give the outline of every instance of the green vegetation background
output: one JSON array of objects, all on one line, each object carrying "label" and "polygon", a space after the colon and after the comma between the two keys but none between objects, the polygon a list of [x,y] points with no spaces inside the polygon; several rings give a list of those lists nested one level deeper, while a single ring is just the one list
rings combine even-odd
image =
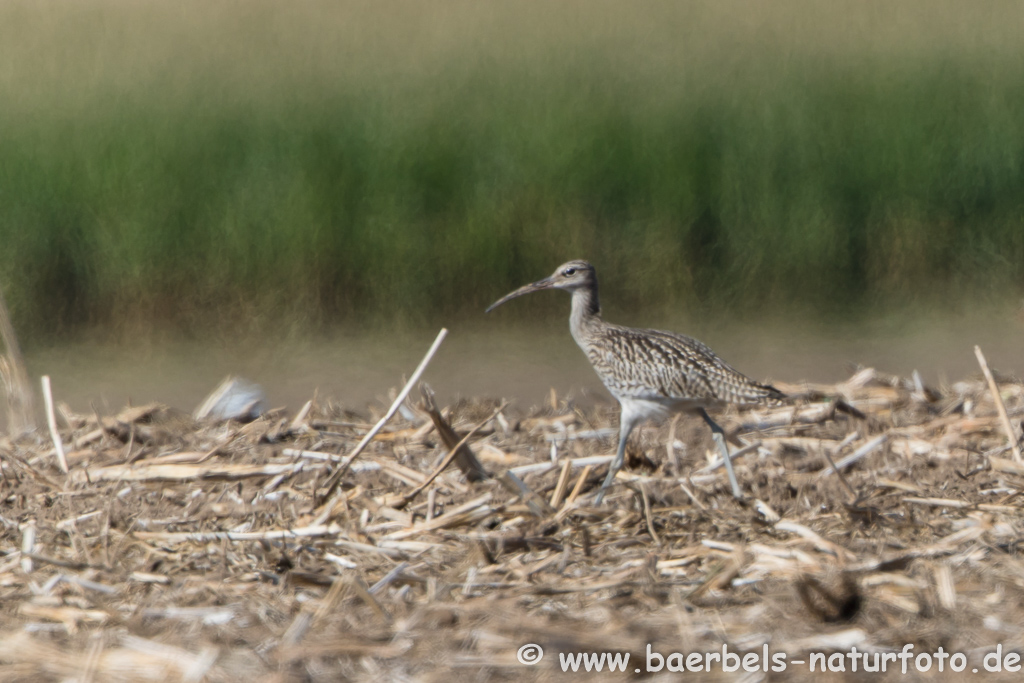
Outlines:
[{"label": "green vegetation background", "polygon": [[[510,288],[546,275],[563,259],[585,257],[597,263],[608,299],[624,312],[655,307],[747,313],[796,308],[818,315],[851,315],[880,306],[944,305],[947,301],[1014,299],[1024,291],[1024,14],[1017,3],[901,2],[379,2],[55,2],[25,0],[0,5],[0,282],[24,334],[48,339],[81,329],[192,331],[226,325],[304,329],[344,322],[430,323],[473,314]],[[552,297],[512,316],[565,312]]]}]

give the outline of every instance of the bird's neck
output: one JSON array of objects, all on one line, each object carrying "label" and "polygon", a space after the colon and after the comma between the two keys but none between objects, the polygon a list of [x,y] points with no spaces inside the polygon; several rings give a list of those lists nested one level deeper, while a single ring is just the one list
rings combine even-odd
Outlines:
[{"label": "bird's neck", "polygon": [[597,287],[596,283],[589,287],[580,288],[572,291],[572,303],[570,321],[570,327],[572,335],[579,345],[583,346],[588,334],[594,323],[599,323],[601,319],[601,313]]}]

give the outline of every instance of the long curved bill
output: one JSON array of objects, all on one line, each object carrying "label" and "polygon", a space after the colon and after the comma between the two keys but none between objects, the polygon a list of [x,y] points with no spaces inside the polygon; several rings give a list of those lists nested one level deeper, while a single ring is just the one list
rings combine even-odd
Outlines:
[{"label": "long curved bill", "polygon": [[488,313],[510,300],[523,295],[534,292],[552,288],[554,284],[553,278],[549,277],[533,283],[525,285],[501,298],[488,307],[484,313]]}]

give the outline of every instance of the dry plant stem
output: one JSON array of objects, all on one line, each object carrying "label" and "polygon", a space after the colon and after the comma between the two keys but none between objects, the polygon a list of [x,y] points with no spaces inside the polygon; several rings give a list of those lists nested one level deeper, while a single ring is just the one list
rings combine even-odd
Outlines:
[{"label": "dry plant stem", "polygon": [[479,521],[488,515],[493,513],[493,508],[486,505],[493,497],[493,493],[487,493],[482,496],[446,512],[427,523],[425,522],[417,524],[412,527],[393,532],[384,537],[383,540],[400,540],[414,536],[418,536],[427,531],[444,528],[451,525],[469,523]]},{"label": "dry plant stem", "polygon": [[33,569],[32,555],[34,551],[37,531],[35,520],[30,520],[22,526],[21,567],[23,572],[27,574],[31,573]]},{"label": "dry plant stem", "polygon": [[336,609],[348,587],[347,582],[341,577],[335,577],[327,594],[316,609],[313,622],[315,624],[325,618]]},{"label": "dry plant stem", "polygon": [[101,632],[93,634],[83,667],[83,672],[78,679],[82,683],[94,683],[96,672],[104,647],[104,634],[101,630]]},{"label": "dry plant stem", "polygon": [[905,497],[901,500],[906,503],[941,507],[964,508],[974,507],[971,503],[954,499],[932,498]]},{"label": "dry plant stem", "polygon": [[1024,476],[1024,464],[1015,462],[1001,458],[991,457],[989,459],[989,465],[994,471],[1015,474],[1020,476]]},{"label": "dry plant stem", "polygon": [[354,591],[378,616],[384,623],[390,624],[392,619],[389,613],[385,610],[371,593],[366,584],[360,576],[356,575],[349,575],[347,583]]},{"label": "dry plant stem", "polygon": [[400,508],[407,504],[417,495],[429,486],[451,463],[459,454],[460,450],[473,435],[481,428],[493,419],[500,412],[507,406],[507,402],[502,402],[502,404],[485,419],[477,424],[450,449],[448,453],[439,465],[423,483],[404,496],[403,500],[394,507]]},{"label": "dry plant stem", "polygon": [[19,458],[12,453],[0,453],[0,460],[5,460],[21,470],[37,481],[41,482],[50,487],[59,490],[61,485],[35,469],[31,464]]},{"label": "dry plant stem", "polygon": [[585,465],[566,502],[564,507],[567,507],[574,503],[593,468],[593,465]]},{"label": "dry plant stem", "polygon": [[555,514],[556,510],[531,489],[511,471],[506,471],[506,473],[496,480],[508,490],[518,496],[530,509],[533,514],[537,517],[543,518]]},{"label": "dry plant stem", "polygon": [[956,609],[957,594],[952,572],[948,564],[942,563],[934,564],[933,571],[937,595],[942,607],[951,611]]},{"label": "dry plant stem", "polygon": [[681,480],[677,480],[681,489],[696,506],[701,510],[707,510],[707,508],[695,495],[691,489],[687,486],[685,481]]},{"label": "dry plant stem", "polygon": [[0,290],[0,338],[6,351],[10,373],[11,391],[9,395],[9,422],[8,427],[12,434],[34,430],[35,424],[33,409],[33,394],[24,362],[2,290]]},{"label": "dry plant stem", "polygon": [[66,456],[61,438],[57,429],[49,375],[44,375],[41,379],[49,431],[53,442],[60,467],[65,474],[69,472]]},{"label": "dry plant stem", "polygon": [[678,476],[680,471],[680,466],[674,445],[676,434],[676,428],[680,416],[677,413],[672,419],[670,423],[668,436],[666,444],[666,449],[669,462],[673,470],[673,475]]},{"label": "dry plant stem", "polygon": [[[572,468],[576,468],[591,465],[596,467],[609,463],[615,457],[612,455],[592,455],[571,459],[570,461]],[[518,476],[522,476],[533,473],[541,473],[549,471],[556,468],[556,463],[548,462],[542,462],[513,467],[509,469]]]},{"label": "dry plant stem", "polygon": [[58,567],[79,571],[89,569],[101,569],[99,570],[109,569],[109,567],[102,565],[71,561],[62,560],[33,552],[27,552],[23,551],[22,556],[45,564],[49,564]]},{"label": "dry plant stem", "polygon": [[[423,359],[386,413],[358,444],[345,462],[327,481],[323,498],[329,498],[357,456],[361,453],[374,437],[396,413],[409,394],[412,388],[419,380],[428,365],[436,353],[447,334],[447,329],[442,328]],[[329,504],[328,509],[333,506]]]},{"label": "dry plant stem", "polygon": [[1015,461],[1019,463],[1022,462],[1022,455],[1015,432],[1007,414],[1005,406],[997,387],[996,383],[980,347],[976,345],[974,351],[988,384],[1003,427],[1006,433]]},{"label": "dry plant stem", "polygon": [[853,453],[841,459],[833,465],[833,469],[825,469],[816,475],[818,479],[830,476],[833,472],[841,470],[863,458],[885,443],[889,438],[887,434],[881,434],[868,442],[862,446]]},{"label": "dry plant stem", "polygon": [[242,541],[285,540],[337,535],[343,530],[339,525],[312,525],[304,527],[285,529],[275,529],[251,532],[232,532],[228,531],[208,532],[134,532],[134,536],[141,540],[152,540],[170,543],[196,542],[203,543],[214,541]]},{"label": "dry plant stem", "polygon": [[[102,468],[91,468],[76,471],[71,477],[72,483],[77,484],[107,481],[168,481],[211,480],[215,479],[236,480],[254,477],[286,477],[294,475],[304,470],[308,471],[323,467],[319,465],[304,467],[305,461],[287,464],[273,463],[252,465],[227,463],[210,465],[194,464],[152,464],[136,461],[135,465],[114,465]],[[268,486],[265,490],[272,490],[273,486]],[[281,484],[282,479],[274,485]]]},{"label": "dry plant stem", "polygon": [[376,594],[395,581],[409,565],[404,561],[393,568],[381,579],[368,589],[371,594]]},{"label": "dry plant stem", "polygon": [[573,506],[582,489],[582,488],[594,466],[589,464],[584,467],[573,488],[569,496],[554,519],[559,522],[569,515],[573,508]]},{"label": "dry plant stem", "polygon": [[[330,524],[310,527],[309,496],[333,457],[316,449],[351,451],[376,420],[316,443],[302,430],[288,434],[279,421],[258,423],[237,439],[220,425],[178,421],[174,413],[156,414],[150,421],[102,419],[109,434],[72,451],[99,423],[76,416],[59,423],[72,473],[57,478],[55,451],[47,436],[12,443],[0,437],[0,528],[8,539],[0,570],[0,680],[262,680],[310,668],[310,683],[353,677],[384,681],[409,675],[442,680],[455,667],[481,679],[501,677],[518,644],[528,641],[579,651],[713,650],[723,642],[770,642],[781,651],[799,653],[822,648],[899,650],[905,642],[941,639],[958,652],[1016,639],[1013,579],[1021,573],[1011,550],[1019,538],[1024,464],[1014,462],[994,408],[982,417],[922,407],[913,382],[878,376],[839,386],[870,419],[853,430],[843,423],[797,423],[764,440],[802,454],[796,462],[774,456],[757,464],[763,482],[751,509],[736,509],[719,473],[678,478],[666,470],[626,478],[610,507],[591,507],[605,457],[601,442],[579,440],[575,457],[546,462],[552,436],[562,441],[582,425],[603,430],[612,410],[590,425],[586,416],[559,421],[545,416],[526,429],[497,431],[487,438],[502,473],[513,463],[543,460],[542,469],[514,470],[547,502],[558,487],[561,510],[554,517],[534,518],[521,496],[490,482],[467,486],[454,461],[402,512],[389,506],[425,481],[464,432],[440,446],[413,440],[367,452],[351,466]],[[940,398],[947,406],[964,399],[988,407],[990,388],[980,372]],[[840,484],[817,486],[819,473],[837,471],[863,499],[864,507],[835,510]],[[1024,382],[998,381],[1010,420],[1024,408]],[[341,417],[337,406],[313,404],[304,424],[326,424]],[[469,440],[474,444],[505,416],[517,419],[508,407]],[[590,629],[597,612],[608,614],[609,628]],[[132,466],[123,462],[135,422]],[[474,403],[481,420],[498,404]],[[172,662],[202,662],[187,675]],[[223,647],[222,627],[231,629],[231,648]],[[801,609],[803,585],[813,588]],[[281,441],[264,447],[265,434]],[[205,457],[219,444],[221,457]],[[115,522],[130,511],[130,524]]]},{"label": "dry plant stem", "polygon": [[303,425],[312,407],[314,400],[311,399],[306,402],[301,410],[296,415],[289,427],[291,431],[298,431]]},{"label": "dry plant stem", "polygon": [[845,477],[836,465],[829,452],[828,448],[824,448],[822,451],[829,464],[838,477],[843,486],[847,489],[851,497],[851,502],[856,501],[858,497],[854,490],[847,481]]},{"label": "dry plant stem", "polygon": [[564,497],[568,487],[569,478],[571,470],[571,461],[565,460],[563,464],[555,489],[552,494],[550,504],[553,508],[557,509],[560,505]]},{"label": "dry plant stem", "polygon": [[[472,450],[465,446],[465,440],[460,441],[452,426],[445,419],[437,408],[432,391],[424,385],[421,389],[424,402],[424,408],[428,414],[435,429],[447,448],[455,449],[455,462],[470,483],[490,479],[491,476],[478,460]],[[483,422],[474,430],[487,423]],[[487,419],[493,419],[496,414]],[[508,404],[503,402],[503,406]]]},{"label": "dry plant stem", "polygon": [[[749,453],[757,450],[762,445],[760,441],[755,442],[743,445],[737,450],[731,453],[729,457],[731,461],[735,461],[739,458]],[[721,468],[725,465],[725,460],[720,457],[717,460],[698,471],[698,473],[708,473],[713,472]]]},{"label": "dry plant stem", "polygon": [[655,530],[654,525],[649,497],[643,482],[639,482],[639,487],[642,499],[643,506],[646,525],[653,541],[658,546],[663,545]]}]

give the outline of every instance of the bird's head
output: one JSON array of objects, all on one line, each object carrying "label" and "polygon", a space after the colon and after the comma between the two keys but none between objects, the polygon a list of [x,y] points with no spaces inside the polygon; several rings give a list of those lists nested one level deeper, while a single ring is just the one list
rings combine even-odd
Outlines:
[{"label": "bird's head", "polygon": [[594,268],[589,262],[582,260],[573,260],[559,266],[551,276],[524,286],[506,295],[487,308],[485,312],[489,312],[510,300],[519,296],[540,290],[556,288],[571,291],[583,288],[593,287],[596,277]]}]

